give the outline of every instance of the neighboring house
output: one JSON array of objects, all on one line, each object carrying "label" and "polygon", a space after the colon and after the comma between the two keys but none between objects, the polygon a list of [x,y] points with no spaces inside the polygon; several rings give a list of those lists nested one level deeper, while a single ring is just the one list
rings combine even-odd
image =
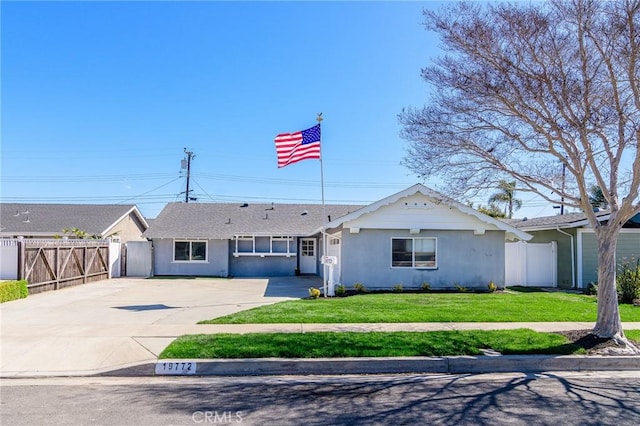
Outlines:
[{"label": "neighboring house", "polygon": [[388,288],[401,283],[406,287],[419,287],[426,281],[434,288],[452,288],[456,285],[486,288],[490,280],[503,287],[505,271],[505,240],[528,240],[529,235],[503,222],[487,216],[418,184],[368,206],[338,205],[322,205],[282,204],[173,203],[165,207],[144,235],[154,242],[154,275],[237,276],[285,276],[297,273],[322,275],[323,227],[327,229],[327,255],[335,258],[332,281],[350,286],[361,281],[369,288]]},{"label": "neighboring house", "polygon": [[154,275],[220,276],[251,277],[274,276],[292,276],[296,274],[318,274],[320,269],[319,237],[315,232],[325,222],[362,207],[343,205],[295,204],[198,203],[170,203],[163,209],[143,236],[153,241],[153,253]]},{"label": "neighboring house", "polygon": [[123,243],[130,241],[143,241],[142,233],[147,229],[148,223],[135,205],[62,204],[48,204],[0,203],[0,238],[76,238],[72,233],[63,234],[63,230],[75,228],[86,233],[90,237],[104,238],[113,237],[117,238]]},{"label": "neighboring house", "polygon": [[[597,245],[595,234],[584,213],[572,213],[563,215],[509,221],[513,226],[534,236],[529,242],[533,244],[555,243],[557,250],[557,286],[563,288],[584,288],[591,282],[597,282],[597,271],[598,267],[597,252]],[[625,224],[619,235],[617,243],[617,256],[618,262],[640,258],[640,213]],[[609,219],[609,211],[600,211],[595,214],[601,222]],[[547,265],[533,265],[534,268],[543,268]]]},{"label": "neighboring house", "polygon": [[505,281],[505,240],[527,240],[531,238],[528,234],[505,223],[446,197],[420,184],[416,185],[332,221],[326,226],[329,237],[328,255],[337,257],[333,280],[351,286],[356,282],[361,282],[368,288],[388,288],[401,283],[405,288],[420,287],[424,283],[429,283],[432,288],[476,287],[485,289],[490,281],[503,288]]}]

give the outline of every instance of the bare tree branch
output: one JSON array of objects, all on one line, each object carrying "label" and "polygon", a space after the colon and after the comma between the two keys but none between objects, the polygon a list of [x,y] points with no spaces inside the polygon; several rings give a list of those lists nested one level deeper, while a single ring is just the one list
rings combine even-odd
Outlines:
[{"label": "bare tree branch", "polygon": [[[451,196],[461,199],[515,180],[519,191],[532,191],[551,203],[563,202],[568,206],[583,209],[597,235],[601,274],[610,294],[615,291],[615,243],[622,224],[640,212],[640,29],[640,0],[601,1],[597,0],[551,0],[538,3],[488,3],[460,2],[436,11],[424,11],[426,29],[439,34],[446,53],[421,70],[422,76],[434,89],[425,107],[404,109],[399,117],[403,126],[402,135],[409,143],[404,163],[409,169],[426,179],[440,177]],[[595,215],[589,201],[590,190],[594,184],[600,188],[610,210],[609,221],[601,222]],[[602,321],[597,328],[602,335],[616,330],[615,321],[610,321],[606,332]]]}]

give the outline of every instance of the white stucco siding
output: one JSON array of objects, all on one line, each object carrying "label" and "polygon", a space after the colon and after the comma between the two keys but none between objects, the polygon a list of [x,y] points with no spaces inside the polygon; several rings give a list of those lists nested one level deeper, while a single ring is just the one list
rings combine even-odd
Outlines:
[{"label": "white stucco siding", "polygon": [[381,207],[377,210],[361,216],[344,224],[346,229],[402,229],[406,230],[413,229],[456,230],[478,230],[485,231],[499,229],[496,225],[483,222],[476,217],[462,212],[456,208],[449,205],[437,204],[422,194],[415,194],[389,205]]}]

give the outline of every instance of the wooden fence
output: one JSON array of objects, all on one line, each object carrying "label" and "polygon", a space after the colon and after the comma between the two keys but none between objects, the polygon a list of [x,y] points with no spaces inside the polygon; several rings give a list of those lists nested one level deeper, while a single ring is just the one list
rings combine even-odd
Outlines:
[{"label": "wooden fence", "polygon": [[109,242],[101,240],[83,240],[71,241],[49,240],[25,240],[19,242],[19,257],[18,261],[19,273],[19,279],[27,280],[29,292],[31,294],[97,281],[109,278]]}]

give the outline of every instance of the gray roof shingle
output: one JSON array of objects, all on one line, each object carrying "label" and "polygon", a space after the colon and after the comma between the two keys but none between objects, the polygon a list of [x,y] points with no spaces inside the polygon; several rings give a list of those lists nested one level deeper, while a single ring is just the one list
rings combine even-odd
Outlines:
[{"label": "gray roof shingle", "polygon": [[[542,217],[527,219],[516,219],[506,220],[510,225],[522,230],[549,229],[555,229],[556,227],[565,228],[570,228],[587,225],[587,216],[583,213],[567,213],[569,214]],[[609,215],[609,211],[596,212],[596,216],[600,218],[605,218]]]},{"label": "gray roof shingle", "polygon": [[[321,204],[249,204],[233,203],[169,203],[160,213],[143,235],[148,239],[169,238],[230,239],[235,235],[269,235],[296,236],[311,235],[323,225],[323,209]],[[359,205],[325,205],[326,213],[332,220],[363,207]]]},{"label": "gray roof shingle", "polygon": [[122,217],[135,207],[135,205],[128,205],[66,204],[38,204],[16,203],[0,203],[0,235],[49,235],[62,234],[63,229],[72,228],[77,228],[91,235],[100,235],[114,224]]}]

